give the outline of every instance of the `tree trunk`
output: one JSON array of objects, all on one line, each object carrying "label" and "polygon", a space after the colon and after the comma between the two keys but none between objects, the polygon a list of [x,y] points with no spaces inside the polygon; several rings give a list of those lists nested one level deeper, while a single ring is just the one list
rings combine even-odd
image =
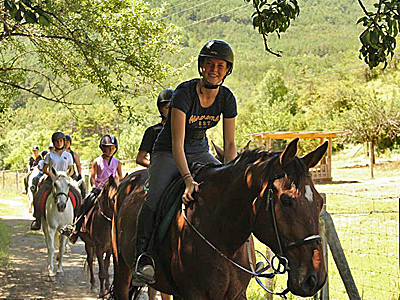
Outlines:
[{"label": "tree trunk", "polygon": [[371,179],[375,178],[374,177],[373,167],[375,162],[374,148],[374,144],[373,141],[370,141],[369,144],[369,149],[370,165],[370,171]]}]

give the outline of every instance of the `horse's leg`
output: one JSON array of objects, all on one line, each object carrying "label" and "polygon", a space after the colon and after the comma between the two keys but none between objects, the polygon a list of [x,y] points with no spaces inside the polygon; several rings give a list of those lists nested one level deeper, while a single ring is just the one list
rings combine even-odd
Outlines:
[{"label": "horse's leg", "polygon": [[110,249],[108,249],[106,253],[105,260],[105,272],[106,276],[105,281],[105,290],[109,291],[110,287],[109,273],[110,259],[112,254],[112,250]]},{"label": "horse's leg", "polygon": [[65,254],[65,248],[67,240],[65,235],[60,234],[57,232],[56,234],[58,235],[59,243],[59,251],[57,257],[58,263],[58,267],[57,274],[60,276],[64,276],[63,267],[62,267],[64,252]]},{"label": "horse's leg", "polygon": [[113,260],[114,264],[114,289],[115,299],[120,300],[129,300],[129,293],[130,283],[132,278],[132,274],[130,269],[122,257],[119,257],[118,261],[118,263],[116,259]]},{"label": "horse's leg", "polygon": [[94,251],[94,247],[88,244],[90,243],[88,241],[87,244],[85,240],[85,248],[87,255],[87,260],[86,258],[89,267],[90,277],[91,288],[92,290],[95,288],[96,282],[95,284],[95,279],[93,269]]},{"label": "horse's leg", "polygon": [[100,284],[99,298],[103,298],[104,294],[104,289],[105,271],[105,265],[103,257],[103,253],[102,249],[96,248],[96,254],[99,267],[98,275]]},{"label": "horse's leg", "polygon": [[[45,226],[43,226],[48,233],[47,238],[47,247],[48,255],[47,264],[48,272],[50,279],[54,279],[55,274],[54,269],[54,254],[55,248],[54,246],[55,230],[54,228],[48,228],[50,227],[46,224],[43,225]],[[43,217],[42,220],[43,222]]]}]

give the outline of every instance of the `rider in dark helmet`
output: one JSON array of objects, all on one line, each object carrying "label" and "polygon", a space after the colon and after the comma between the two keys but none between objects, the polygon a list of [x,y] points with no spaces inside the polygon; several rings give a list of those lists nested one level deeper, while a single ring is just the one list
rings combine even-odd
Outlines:
[{"label": "rider in dark helmet", "polygon": [[67,235],[72,243],[75,243],[78,237],[79,233],[84,221],[84,216],[89,212],[96,200],[103,186],[109,180],[110,174],[115,178],[117,174],[120,180],[122,177],[122,166],[120,161],[116,158],[114,156],[118,149],[118,142],[115,136],[107,134],[100,139],[99,147],[103,153],[92,162],[90,181],[93,190],[87,195],[83,201],[79,215],[77,216],[74,224],[68,224],[61,229],[62,234]]},{"label": "rider in dark helmet", "polygon": [[40,160],[38,164],[39,172],[33,179],[32,177],[32,186],[30,187],[33,194],[34,195],[40,179],[43,174],[44,160],[45,157],[48,152],[49,151],[43,150],[41,153],[41,155],[42,159]]},{"label": "rider in dark helmet", "polygon": [[168,88],[161,91],[159,95],[157,100],[157,104],[158,110],[162,119],[161,122],[146,129],[140,145],[138,155],[137,153],[136,163],[143,166],[147,168],[150,166],[150,161],[147,157],[147,154],[151,154],[153,147],[155,141],[165,122],[168,115],[170,102],[171,102],[172,95],[175,90]]},{"label": "rider in dark helmet", "polygon": [[[232,73],[234,60],[234,55],[232,50],[229,44],[224,41],[218,40],[211,40],[203,46],[199,54],[198,59],[198,71],[204,83],[204,87],[208,89],[216,89],[223,84],[226,77]],[[220,83],[216,84],[211,84],[203,75],[202,67],[206,58],[215,58],[225,60],[229,69],[225,75]]]},{"label": "rider in dark helmet", "polygon": [[220,164],[220,162],[209,153],[208,140],[206,134],[206,130],[217,125],[220,119],[223,118],[224,157],[228,161],[236,157],[237,153],[234,140],[235,126],[235,118],[237,114],[236,99],[230,90],[222,85],[227,76],[232,72],[233,64],[233,51],[228,43],[218,40],[211,40],[204,45],[200,52],[198,59],[198,67],[201,78],[187,81],[180,84],[175,90],[172,97],[168,118],[155,143],[153,149],[149,171],[149,190],[138,217],[136,241],[136,261],[134,279],[136,285],[147,283],[151,284],[155,282],[155,267],[151,258],[150,239],[153,233],[157,208],[164,192],[173,179],[181,175],[185,183],[185,189],[182,200],[185,204],[194,200],[192,193],[198,190],[199,185],[193,178],[188,166],[195,162]]},{"label": "rider in dark helmet", "polygon": [[27,194],[28,184],[28,176],[32,171],[35,166],[37,166],[42,159],[42,157],[39,153],[39,147],[36,145],[35,144],[32,148],[32,155],[30,155],[27,168],[28,169],[27,172],[24,177],[24,189],[22,193],[25,194]]},{"label": "rider in dark helmet", "polygon": [[[32,230],[39,230],[41,226],[40,198],[41,198],[46,190],[51,188],[52,182],[54,178],[54,174],[50,171],[53,167],[57,172],[66,172],[69,177],[72,173],[73,167],[73,163],[72,156],[68,152],[64,151],[65,139],[65,135],[61,132],[57,132],[53,133],[51,139],[54,146],[55,150],[47,154],[44,159],[43,173],[49,176],[43,182],[40,186],[38,191],[34,197],[34,214],[35,220],[32,222],[31,227]],[[78,194],[73,187],[70,189],[74,189],[74,193]]]}]

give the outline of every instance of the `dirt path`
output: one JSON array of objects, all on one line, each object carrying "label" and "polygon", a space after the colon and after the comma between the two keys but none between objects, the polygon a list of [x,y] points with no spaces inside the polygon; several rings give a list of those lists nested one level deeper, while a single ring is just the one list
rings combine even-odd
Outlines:
[{"label": "dirt path", "polygon": [[[93,299],[97,299],[97,289],[91,292],[88,277],[84,268],[85,252],[83,242],[79,241],[74,245],[67,246],[67,252],[63,263],[65,277],[57,277],[56,282],[48,282],[46,264],[47,252],[43,233],[30,231],[29,227],[31,220],[27,219],[2,219],[2,221],[9,226],[12,231],[12,238],[9,248],[9,265],[4,269],[0,270],[0,299],[79,299],[84,300]],[[97,267],[95,271],[97,275]]]}]

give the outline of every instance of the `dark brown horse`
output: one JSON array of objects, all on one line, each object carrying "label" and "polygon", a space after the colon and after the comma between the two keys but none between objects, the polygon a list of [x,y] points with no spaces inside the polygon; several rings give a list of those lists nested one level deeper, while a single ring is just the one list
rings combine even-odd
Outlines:
[{"label": "dark brown horse", "polygon": [[110,264],[110,258],[112,253],[111,240],[111,233],[114,204],[115,195],[117,191],[117,183],[111,175],[109,180],[102,189],[92,213],[90,213],[87,223],[87,232],[79,232],[79,236],[85,243],[85,247],[87,255],[87,262],[89,266],[91,289],[95,289],[95,279],[93,269],[93,265],[94,255],[96,255],[99,266],[99,271],[98,275],[100,284],[99,298],[104,297],[106,290],[109,290],[110,286],[108,269]]},{"label": "dark brown horse", "polygon": [[[277,256],[277,259],[288,273],[288,290],[294,294],[306,297],[313,295],[322,287],[326,279],[323,251],[320,242],[318,223],[319,213],[322,207],[322,198],[315,189],[308,170],[317,164],[327,150],[327,142],[301,159],[296,156],[298,139],[294,139],[283,152],[246,151],[224,166],[204,168],[195,179],[202,182],[199,193],[195,194],[195,201],[187,207],[186,216],[179,210],[158,250],[154,256],[156,264],[156,282],[154,288],[172,295],[178,299],[192,300],[229,299],[246,299],[246,292],[251,276],[233,264],[234,262],[250,270],[246,241],[252,233],[263,243],[271,248]],[[136,228],[136,215],[145,198],[144,184],[147,177],[147,171],[140,171],[127,178],[130,182],[125,184],[123,189],[119,189],[113,225],[113,245],[115,257],[114,266],[114,290],[116,299],[128,299],[128,294],[135,251],[133,240]]]}]

